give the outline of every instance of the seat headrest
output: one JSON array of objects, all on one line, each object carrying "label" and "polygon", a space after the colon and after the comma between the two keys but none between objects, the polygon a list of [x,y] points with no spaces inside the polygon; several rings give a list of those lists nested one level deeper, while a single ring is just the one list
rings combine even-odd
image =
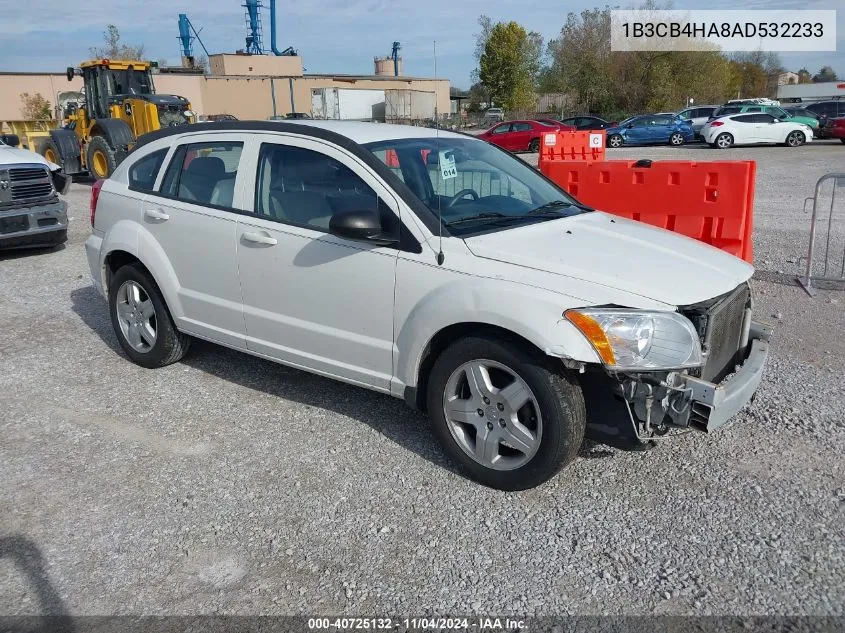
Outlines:
[{"label": "seat headrest", "polygon": [[221,158],[212,156],[194,158],[189,164],[186,170],[186,173],[212,178],[221,178],[225,173],[225,164]]}]

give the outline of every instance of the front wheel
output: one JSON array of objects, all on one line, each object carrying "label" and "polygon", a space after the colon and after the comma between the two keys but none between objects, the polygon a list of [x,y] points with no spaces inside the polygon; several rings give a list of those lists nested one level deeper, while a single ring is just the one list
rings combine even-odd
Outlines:
[{"label": "front wheel", "polygon": [[673,146],[679,146],[683,145],[685,141],[684,136],[680,133],[673,133],[670,138],[670,144]]},{"label": "front wheel", "polygon": [[624,140],[621,135],[614,134],[609,137],[607,142],[609,147],[614,148],[618,148],[622,146],[624,142]]},{"label": "front wheel", "polygon": [[539,139],[535,139],[531,140],[528,147],[528,151],[530,152],[534,152],[535,153],[539,151],[540,143]]},{"label": "front wheel", "polygon": [[117,270],[109,285],[109,303],[112,325],[122,348],[133,362],[147,368],[158,368],[178,361],[184,356],[190,345],[190,338],[177,330],[158,287],[147,271],[139,265],[127,265]]},{"label": "front wheel", "polygon": [[117,163],[115,153],[104,137],[100,136],[93,136],[90,141],[87,150],[87,167],[92,176],[97,179],[106,179],[112,174],[116,167]]},{"label": "front wheel", "polygon": [[490,337],[471,337],[456,342],[442,353],[432,368],[427,395],[428,410],[435,434],[446,452],[476,481],[496,489],[513,491],[535,487],[551,477],[574,459],[584,436],[586,412],[582,392],[574,378],[561,367],[553,367],[550,361],[539,353],[533,354],[510,342]]},{"label": "front wheel", "polygon": [[806,139],[805,135],[802,132],[795,130],[788,134],[786,141],[786,145],[790,147],[797,147],[802,145],[805,143]]}]

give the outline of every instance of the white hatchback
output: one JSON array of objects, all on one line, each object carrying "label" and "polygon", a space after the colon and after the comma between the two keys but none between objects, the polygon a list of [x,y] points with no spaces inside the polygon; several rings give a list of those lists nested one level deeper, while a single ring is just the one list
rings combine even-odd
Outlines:
[{"label": "white hatchback", "polygon": [[750,265],[722,251],[679,235],[588,209],[518,158],[471,136],[422,128],[379,124],[308,121],[295,123],[237,122],[170,128],[145,136],[112,175],[92,189],[92,234],[85,245],[94,284],[107,299],[115,333],[128,358],[147,368],[159,367],[180,360],[195,337],[398,397],[428,413],[437,439],[471,476],[489,486],[512,490],[536,486],[574,459],[586,431],[609,442],[645,448],[672,429],[714,430],[750,400],[760,382],[768,348],[766,329],[751,320]]},{"label": "white hatchback", "polygon": [[809,125],[792,121],[782,121],[767,113],[746,113],[723,116],[709,121],[700,129],[700,134],[704,140],[714,148],[726,149],[734,145],[769,144],[782,144],[791,147],[800,146],[813,140],[813,132]]}]

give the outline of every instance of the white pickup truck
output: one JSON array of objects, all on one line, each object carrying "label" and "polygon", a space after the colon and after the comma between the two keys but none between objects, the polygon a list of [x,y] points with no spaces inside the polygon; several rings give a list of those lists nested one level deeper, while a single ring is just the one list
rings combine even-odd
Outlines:
[{"label": "white pickup truck", "polygon": [[39,154],[17,147],[19,141],[16,135],[0,135],[0,250],[16,248],[51,247],[64,243],[67,239],[68,218],[67,213],[67,203],[59,198],[59,193],[66,194],[72,179],[64,175],[58,165],[48,162]]}]

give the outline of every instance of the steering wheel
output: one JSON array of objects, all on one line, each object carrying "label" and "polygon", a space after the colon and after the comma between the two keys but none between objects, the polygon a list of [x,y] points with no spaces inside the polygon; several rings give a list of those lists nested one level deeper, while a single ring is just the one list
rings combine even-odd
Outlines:
[{"label": "steering wheel", "polygon": [[467,196],[471,196],[474,200],[478,200],[479,196],[473,189],[462,189],[453,196],[449,201],[446,206],[446,208],[452,208],[458,201]]}]

